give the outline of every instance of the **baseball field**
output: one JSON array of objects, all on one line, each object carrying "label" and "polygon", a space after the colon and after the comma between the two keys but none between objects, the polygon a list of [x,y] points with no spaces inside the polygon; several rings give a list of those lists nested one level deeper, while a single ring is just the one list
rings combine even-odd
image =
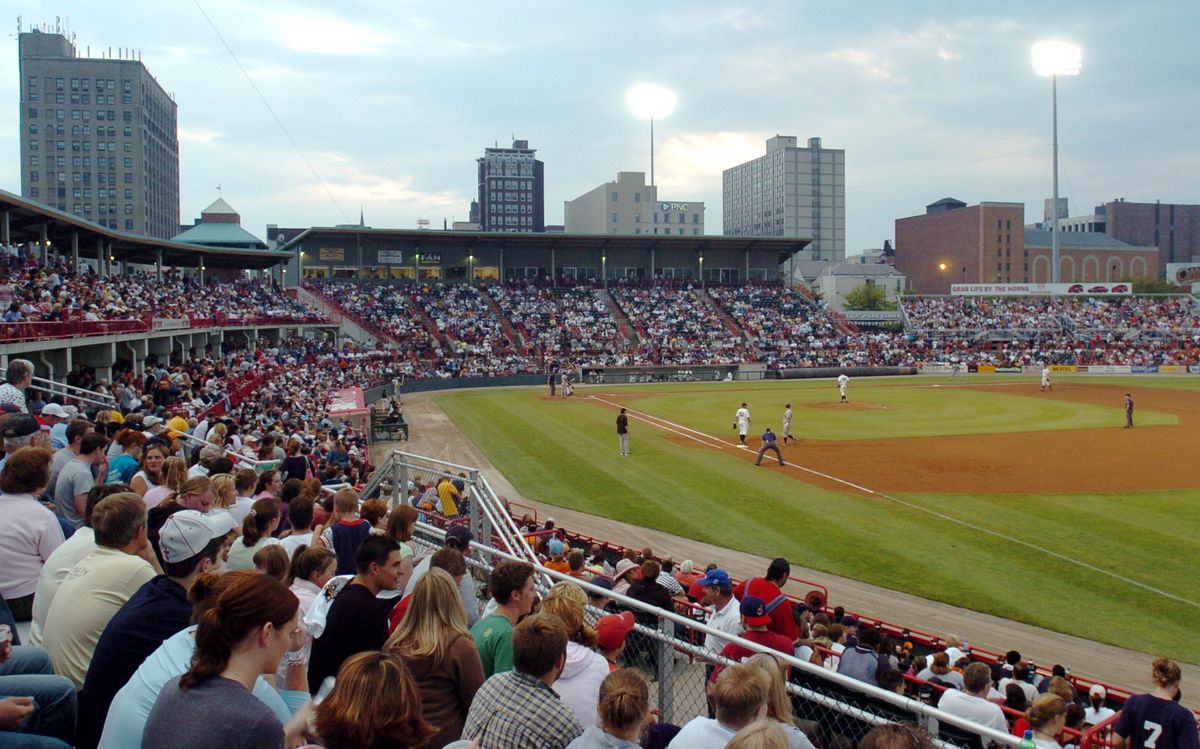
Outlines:
[{"label": "baseball field", "polygon": [[[849,384],[849,404],[840,404],[832,380],[579,386],[573,398],[550,397],[544,388],[451,392],[437,396],[438,404],[523,494],[534,499],[765,556],[784,556],[798,564],[1082,637],[1200,664],[1195,622],[1200,612],[1200,461],[1200,377],[1059,377],[1047,393],[1028,375],[956,378],[858,378]],[[768,454],[761,467],[753,464],[764,426],[779,431],[784,404],[791,402],[797,443],[783,446],[784,467]],[[614,421],[620,406],[629,409],[632,456],[619,456]],[[739,446],[732,414],[745,401],[752,414],[750,449]],[[1135,398],[1135,428],[1123,429],[1125,392]],[[904,622],[935,631],[937,622]]]}]

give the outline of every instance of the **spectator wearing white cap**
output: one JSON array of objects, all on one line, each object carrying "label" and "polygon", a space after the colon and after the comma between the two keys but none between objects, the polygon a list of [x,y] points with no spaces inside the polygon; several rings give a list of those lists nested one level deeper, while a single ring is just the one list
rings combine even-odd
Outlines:
[{"label": "spectator wearing white cap", "polygon": [[75,565],[61,585],[48,612],[44,634],[44,643],[51,656],[56,672],[70,679],[81,689],[97,643],[106,625],[119,608],[144,584],[160,572],[146,533],[146,508],[140,497],[132,493],[122,493],[107,497],[98,503],[91,514],[98,549]]},{"label": "spectator wearing white cap", "polygon": [[40,415],[42,420],[49,430],[50,447],[57,450],[66,446],[66,429],[70,416],[64,407],[56,403],[49,403],[42,408]]},{"label": "spectator wearing white cap", "polygon": [[1105,687],[1099,684],[1095,684],[1089,689],[1088,704],[1085,708],[1084,717],[1084,725],[1097,725],[1115,714],[1114,710],[1106,706],[1107,692]]}]

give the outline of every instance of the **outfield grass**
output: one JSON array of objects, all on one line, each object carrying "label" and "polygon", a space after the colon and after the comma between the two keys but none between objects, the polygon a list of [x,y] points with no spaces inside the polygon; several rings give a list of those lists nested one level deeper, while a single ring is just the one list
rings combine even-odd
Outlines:
[{"label": "outfield grass", "polygon": [[[633,458],[617,456],[612,412],[584,399],[546,401],[538,389],[445,393],[437,402],[524,495],[534,499],[765,556],[785,556],[798,564],[1076,635],[1200,663],[1200,645],[1193,631],[1198,608],[1056,556],[1000,539],[986,531],[1017,537],[1069,558],[1187,599],[1198,599],[1194,577],[1200,554],[1194,541],[1200,526],[1200,490],[1130,494],[1038,495],[902,494],[896,499],[979,527],[970,528],[898,503],[829,491],[776,472],[765,472],[728,453],[682,447],[654,436],[650,426],[637,425]],[[791,399],[800,433],[825,439],[1112,426],[1122,418],[1119,402],[1111,408],[975,390],[914,388],[915,380],[856,380],[851,384],[851,398],[888,406],[879,410],[834,412],[798,407],[810,398],[836,399],[830,381],[579,388],[580,396],[599,391],[636,395],[635,407],[712,434],[728,435],[733,411],[742,399],[750,403],[757,423],[775,425],[784,399]],[[1194,379],[1140,378],[1128,385],[1162,387],[1178,381],[1181,391],[1196,391]],[[1174,422],[1176,416],[1139,411],[1139,425]],[[937,630],[936,622],[905,622],[912,627]],[[1116,378],[1103,384],[1126,385]]]}]

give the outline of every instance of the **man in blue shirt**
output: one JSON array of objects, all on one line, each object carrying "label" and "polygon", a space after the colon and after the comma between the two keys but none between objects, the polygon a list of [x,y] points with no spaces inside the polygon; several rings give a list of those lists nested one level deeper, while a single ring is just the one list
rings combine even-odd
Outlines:
[{"label": "man in blue shirt", "polygon": [[755,465],[760,465],[765,452],[769,450],[774,452],[778,460],[780,466],[784,466],[782,455],[777,443],[776,436],[768,426],[762,436],[762,443],[757,454]]},{"label": "man in blue shirt", "polygon": [[226,538],[236,525],[231,515],[220,512],[208,517],[193,509],[174,513],[164,524],[160,532],[160,547],[163,556],[165,573],[148,581],[121,607],[109,622],[99,640],[79,696],[79,713],[76,743],[77,749],[94,749],[99,743],[109,708],[116,694],[129,680],[145,659],[167,639],[189,626],[193,607],[188,600],[188,591],[199,574],[223,572],[221,558]]}]

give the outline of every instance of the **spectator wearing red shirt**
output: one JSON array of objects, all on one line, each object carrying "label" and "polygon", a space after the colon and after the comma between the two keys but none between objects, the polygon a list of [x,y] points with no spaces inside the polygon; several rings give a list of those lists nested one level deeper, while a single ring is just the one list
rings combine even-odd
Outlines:
[{"label": "spectator wearing red shirt", "polygon": [[[787,654],[792,654],[793,640],[768,630],[773,618],[768,612],[766,604],[761,598],[751,595],[742,599],[739,607],[743,628],[742,638],[762,646]],[[721,651],[720,655],[736,662],[741,662],[755,655],[757,652],[731,641]],[[723,667],[717,666],[710,677],[710,683],[714,683]]]},{"label": "spectator wearing red shirt", "polygon": [[751,578],[744,581],[734,588],[733,594],[739,601],[743,601],[748,597],[756,597],[764,602],[770,622],[767,626],[770,631],[786,638],[791,642],[797,638],[798,630],[794,620],[791,603],[781,590],[790,577],[790,564],[784,558],[776,558],[770,564],[765,578]]}]

